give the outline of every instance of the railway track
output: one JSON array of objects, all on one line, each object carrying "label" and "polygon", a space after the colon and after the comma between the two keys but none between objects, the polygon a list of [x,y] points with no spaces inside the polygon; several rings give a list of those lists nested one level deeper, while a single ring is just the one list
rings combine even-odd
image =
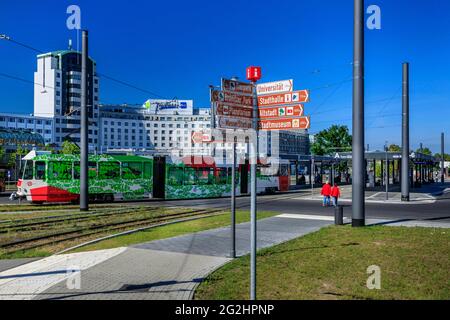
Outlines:
[{"label": "railway track", "polygon": [[[34,218],[15,220],[11,220],[0,224],[0,234],[15,231],[15,232],[20,231],[32,230],[34,226],[36,228],[61,222],[77,222],[81,221],[97,219],[101,217],[105,217],[121,215],[128,214],[133,212],[137,209],[129,207],[131,209],[123,210],[106,210],[109,212],[105,213],[102,211],[92,211],[91,213],[73,214],[46,217],[38,218]],[[146,208],[146,211],[154,211],[160,208]]]},{"label": "railway track", "polygon": [[144,226],[151,226],[184,218],[203,217],[201,216],[207,217],[216,213],[223,212],[223,209],[214,209],[212,210],[202,209],[192,210],[180,213],[171,214],[158,217],[134,219],[124,221],[120,221],[103,224],[93,225],[38,236],[24,239],[20,239],[7,242],[0,244],[0,248],[3,249],[5,254],[10,254],[15,252],[41,248],[47,246],[61,243],[73,240],[89,237],[98,234],[106,233]]}]

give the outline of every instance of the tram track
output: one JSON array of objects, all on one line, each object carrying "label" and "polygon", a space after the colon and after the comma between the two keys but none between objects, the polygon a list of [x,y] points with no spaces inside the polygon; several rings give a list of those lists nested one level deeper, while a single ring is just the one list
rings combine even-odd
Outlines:
[{"label": "tram track", "polygon": [[0,248],[4,251],[5,254],[9,254],[21,251],[36,249],[51,245],[59,244],[65,242],[90,237],[97,234],[108,233],[115,231],[125,230],[138,227],[156,225],[167,222],[175,221],[179,219],[198,217],[207,217],[216,213],[223,212],[223,209],[214,209],[212,210],[200,209],[156,217],[135,219],[130,220],[114,222],[77,228],[34,237],[10,241],[0,244]]}]

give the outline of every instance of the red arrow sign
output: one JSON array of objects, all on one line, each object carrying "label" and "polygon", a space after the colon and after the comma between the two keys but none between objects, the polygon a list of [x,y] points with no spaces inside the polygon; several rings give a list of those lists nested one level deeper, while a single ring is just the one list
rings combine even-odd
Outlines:
[{"label": "red arrow sign", "polygon": [[277,118],[282,117],[297,116],[303,116],[304,112],[304,108],[301,104],[299,105],[289,106],[277,107],[263,108],[259,108],[259,117],[262,118]]},{"label": "red arrow sign", "polygon": [[205,133],[201,132],[195,132],[195,130],[192,134],[192,139],[193,143],[197,143],[198,144],[206,142],[210,142],[211,140],[211,136]]},{"label": "red arrow sign", "polygon": [[260,130],[285,130],[304,129],[308,129],[310,126],[310,120],[309,116],[307,117],[302,117],[282,119],[270,120],[265,120],[259,121],[259,126]]},{"label": "red arrow sign", "polygon": [[258,96],[258,106],[271,106],[287,104],[294,104],[308,102],[309,100],[309,90],[299,90],[301,91],[296,91],[289,93],[282,94],[278,94],[263,96]]},{"label": "red arrow sign", "polygon": [[251,119],[253,116],[253,108],[250,107],[232,106],[225,104],[219,103],[217,104],[216,113],[218,115],[220,115],[232,117],[238,117],[247,118]]},{"label": "red arrow sign", "polygon": [[234,104],[251,107],[253,106],[253,97],[234,93],[225,91],[221,91],[213,90],[212,93],[211,98],[212,102],[221,102]]}]

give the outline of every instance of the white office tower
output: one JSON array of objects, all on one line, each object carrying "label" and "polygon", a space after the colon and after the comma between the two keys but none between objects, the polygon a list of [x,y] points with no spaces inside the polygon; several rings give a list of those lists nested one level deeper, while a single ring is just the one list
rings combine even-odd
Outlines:
[{"label": "white office tower", "polygon": [[[65,139],[79,144],[80,140],[80,118],[81,96],[81,53],[73,50],[63,50],[42,54],[37,56],[37,70],[34,74],[34,115],[39,117],[54,118],[54,135],[56,144],[60,146]],[[89,146],[90,152],[98,151],[98,120],[99,82],[96,73],[96,62],[90,58],[87,64],[88,82],[87,99],[89,122]]]}]

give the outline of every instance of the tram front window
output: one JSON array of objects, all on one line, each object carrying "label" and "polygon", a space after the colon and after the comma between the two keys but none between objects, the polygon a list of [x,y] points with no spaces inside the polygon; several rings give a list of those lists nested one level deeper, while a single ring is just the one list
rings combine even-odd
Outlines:
[{"label": "tram front window", "polygon": [[45,180],[46,167],[46,163],[42,161],[39,161],[35,162],[35,179],[38,180]]},{"label": "tram front window", "polygon": [[22,176],[23,180],[32,180],[33,178],[33,161],[31,160],[27,160],[25,163]]}]

